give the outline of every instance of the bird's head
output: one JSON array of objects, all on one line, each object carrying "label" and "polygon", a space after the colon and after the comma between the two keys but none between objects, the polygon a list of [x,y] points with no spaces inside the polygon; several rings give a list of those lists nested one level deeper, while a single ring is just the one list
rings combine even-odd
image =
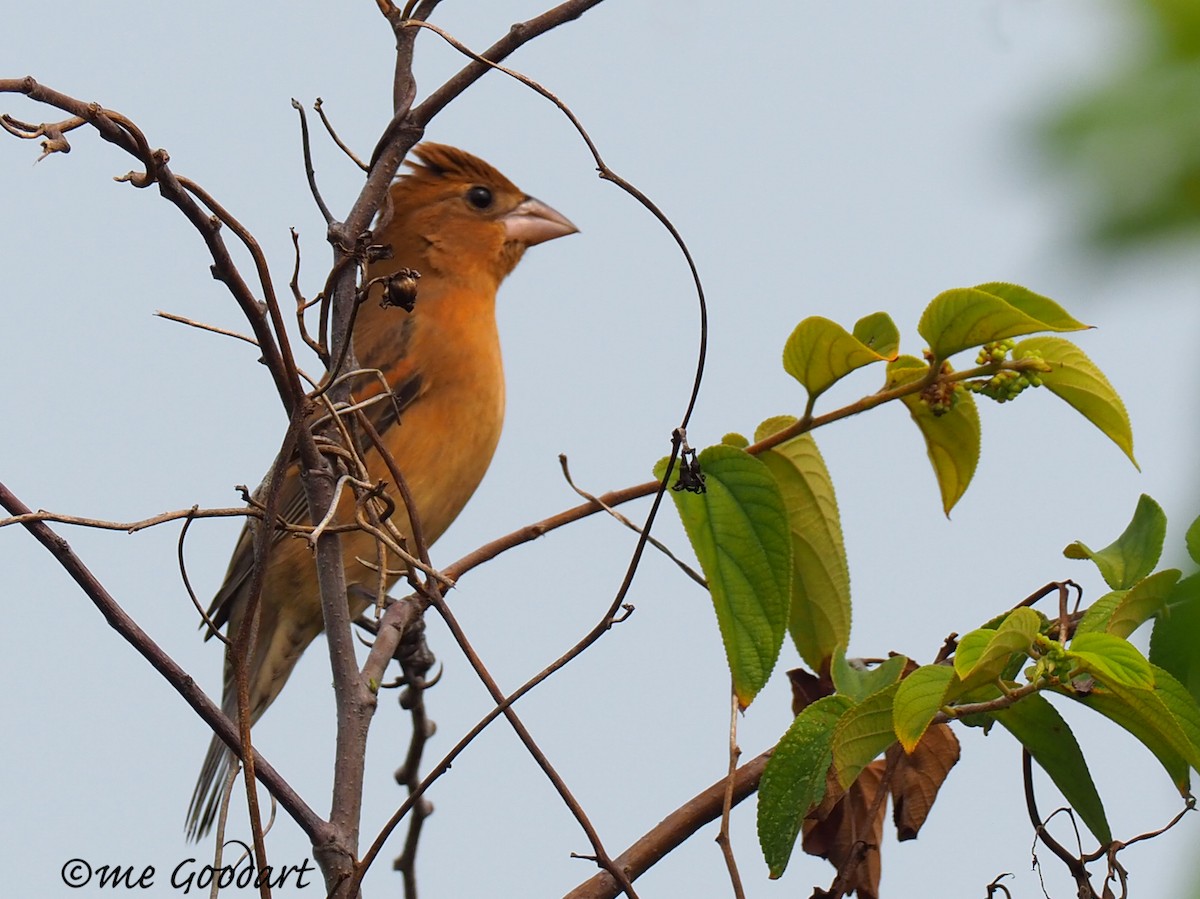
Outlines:
[{"label": "bird's head", "polygon": [[392,245],[393,257],[385,266],[392,270],[402,267],[414,268],[423,275],[461,282],[490,282],[494,288],[512,271],[527,247],[576,232],[577,228],[557,211],[524,193],[489,163],[454,147],[425,142],[412,149],[417,161],[406,162],[412,168],[390,188],[390,214],[377,234],[377,242]]}]

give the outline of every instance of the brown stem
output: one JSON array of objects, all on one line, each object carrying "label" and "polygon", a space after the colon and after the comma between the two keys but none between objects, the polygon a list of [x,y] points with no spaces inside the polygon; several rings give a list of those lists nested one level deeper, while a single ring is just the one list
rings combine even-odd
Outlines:
[{"label": "brown stem", "polygon": [[[673,851],[703,826],[721,817],[729,778],[723,778],[671,813],[613,861],[633,881]],[[770,755],[769,750],[738,768],[733,776],[732,804],[737,804],[755,792]],[[613,899],[620,894],[620,886],[608,872],[600,872],[567,894],[565,899]]]}]

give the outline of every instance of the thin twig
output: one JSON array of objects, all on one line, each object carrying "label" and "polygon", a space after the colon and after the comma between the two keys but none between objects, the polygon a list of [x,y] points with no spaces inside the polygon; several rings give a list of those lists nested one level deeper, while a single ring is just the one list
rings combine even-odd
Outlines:
[{"label": "thin twig", "polygon": [[730,819],[733,805],[734,777],[741,752],[737,739],[737,725],[741,709],[736,690],[731,686],[731,708],[729,730],[729,764],[722,806],[721,823],[716,840],[721,849],[722,855],[725,861],[735,899],[745,899],[744,889],[733,851],[730,836]]},{"label": "thin twig", "polygon": [[160,310],[156,310],[153,315],[202,330],[207,331],[234,338],[248,343],[256,347],[259,347],[258,341],[251,336],[236,332]]},{"label": "thin twig", "polygon": [[[231,643],[228,639],[217,627],[199,601],[191,585],[187,572],[184,555],[185,539],[191,524],[195,519],[195,515],[188,515],[185,519],[181,529],[177,545],[177,559],[182,581],[191,601],[202,619],[207,626],[206,636],[215,636],[228,647]],[[199,506],[193,506],[192,511],[196,511]]]},{"label": "thin twig", "polygon": [[318,114],[330,137],[349,159],[364,172],[370,171],[368,165],[361,161],[355,153],[342,141],[324,112],[322,98],[317,97],[314,103],[314,109]]},{"label": "thin twig", "polygon": [[329,352],[323,343],[311,337],[307,329],[305,313],[312,304],[321,300],[306,301],[301,292],[298,281],[300,272],[301,254],[298,232],[292,227],[290,233],[292,239],[294,252],[294,264],[289,286],[296,304],[296,314],[299,332],[304,343],[316,354],[323,365],[328,367],[329,361]]},{"label": "thin twig", "polygon": [[[585,499],[596,504],[616,520],[638,534],[642,534],[642,529],[636,524],[594,495],[583,490],[575,484],[569,471],[568,460],[566,454],[560,454],[559,459],[561,468],[565,479],[572,490]],[[680,559],[664,544],[656,538],[650,536],[649,543],[661,552],[677,565],[683,572],[704,589],[708,589],[708,584],[704,577]]]},{"label": "thin twig", "polygon": [[195,507],[167,512],[144,519],[131,522],[122,522],[69,515],[42,510],[0,519],[0,528],[12,525],[26,525],[32,522],[44,522],[74,525],[98,529],[122,531],[132,534],[144,529],[168,522],[192,518],[216,518],[233,517],[262,518],[262,513],[259,509],[242,507],[200,509]]},{"label": "thin twig", "polygon": [[327,225],[333,222],[334,218],[322,197],[315,178],[315,171],[312,161],[310,138],[306,114],[304,108],[296,99],[292,97],[291,104],[298,113],[301,127],[302,149],[306,177],[314,200]]}]

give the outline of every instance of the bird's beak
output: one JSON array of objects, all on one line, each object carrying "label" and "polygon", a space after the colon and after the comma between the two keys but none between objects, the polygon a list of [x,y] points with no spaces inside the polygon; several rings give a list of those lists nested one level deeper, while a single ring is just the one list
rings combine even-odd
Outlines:
[{"label": "bird's beak", "polygon": [[578,232],[578,228],[563,215],[535,198],[527,197],[520,205],[501,218],[505,228],[507,239],[529,246]]}]

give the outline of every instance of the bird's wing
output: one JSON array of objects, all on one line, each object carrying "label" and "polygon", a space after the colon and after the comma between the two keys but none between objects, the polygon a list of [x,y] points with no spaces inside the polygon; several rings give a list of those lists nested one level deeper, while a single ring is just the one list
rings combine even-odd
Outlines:
[{"label": "bird's wing", "polygon": [[[384,397],[366,407],[364,413],[380,436],[399,424],[402,413],[418,401],[424,393],[427,383],[418,367],[408,357],[400,356],[383,373],[388,384],[392,385],[389,397]],[[209,617],[216,627],[223,627],[228,622],[235,601],[249,584],[254,564],[254,527],[248,522],[243,528],[234,549],[226,575],[208,610]],[[304,524],[309,522],[307,498],[299,474],[299,463],[293,458],[289,463],[279,491],[277,507],[280,519],[289,524]],[[364,379],[361,389],[354,390],[355,400],[360,404],[383,394],[383,384],[377,376]],[[347,420],[348,427],[360,442],[360,453],[366,451],[365,437],[356,433],[352,420]],[[277,543],[289,535],[281,529],[274,532],[272,542]],[[257,492],[261,494],[267,483],[265,479]]]}]

